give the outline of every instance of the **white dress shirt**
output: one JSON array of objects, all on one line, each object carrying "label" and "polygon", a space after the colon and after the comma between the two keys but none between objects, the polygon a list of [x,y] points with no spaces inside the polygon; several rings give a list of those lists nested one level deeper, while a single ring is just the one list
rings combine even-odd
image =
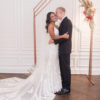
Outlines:
[{"label": "white dress shirt", "polygon": [[63,21],[66,16],[65,16],[61,19],[61,23]]}]

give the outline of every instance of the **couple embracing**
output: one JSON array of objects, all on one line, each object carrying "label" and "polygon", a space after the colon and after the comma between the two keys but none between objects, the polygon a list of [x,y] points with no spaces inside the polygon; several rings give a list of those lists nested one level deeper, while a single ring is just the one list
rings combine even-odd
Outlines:
[{"label": "couple embracing", "polygon": [[[71,87],[71,76],[70,61],[71,48],[72,30],[72,24],[70,20],[71,19],[69,19],[65,16],[65,12],[66,12],[65,8],[61,7],[58,7],[56,10],[56,15],[54,12],[50,12],[47,14],[47,18],[46,23],[47,23],[46,28],[48,32],[50,35],[51,39],[49,40],[49,44],[51,45],[55,45],[56,49],[57,47],[58,49],[58,54],[56,55],[59,59],[58,58],[59,62],[59,65],[61,76],[62,89],[59,91],[54,94],[56,94],[61,95],[70,93]],[[61,20],[60,26],[59,27],[54,23],[58,20],[57,19]],[[55,52],[53,53],[57,52],[57,51],[54,51],[52,46],[51,52]],[[55,65],[56,68],[56,63],[54,63]],[[53,56],[52,54],[52,58],[53,60]],[[56,61],[55,58],[54,61]]]},{"label": "couple embracing", "polygon": [[[70,60],[71,48],[72,30],[72,24],[70,20],[65,15],[66,10],[62,7],[58,7],[56,10],[56,15],[54,12],[50,12],[47,14],[46,25],[46,29],[48,33],[47,36],[49,37],[48,40],[48,47],[49,47],[47,55],[46,53],[47,58],[46,61],[41,59],[41,63],[45,62],[45,65],[39,64],[36,67],[32,73],[28,78],[24,79],[19,78],[15,77],[5,79],[1,79],[0,82],[0,100],[52,100],[54,99],[56,95],[54,94],[60,95],[69,94],[71,90],[71,79]],[[60,26],[59,27],[55,24],[58,19],[61,20]]]}]

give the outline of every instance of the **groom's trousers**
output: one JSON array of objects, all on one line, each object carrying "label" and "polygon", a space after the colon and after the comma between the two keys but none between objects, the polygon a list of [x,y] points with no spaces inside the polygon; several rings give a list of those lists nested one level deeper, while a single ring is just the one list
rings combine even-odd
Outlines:
[{"label": "groom's trousers", "polygon": [[59,54],[59,59],[60,69],[61,73],[62,83],[63,88],[69,89],[70,91],[71,79],[71,75],[70,62],[70,53],[65,53],[67,54]]}]

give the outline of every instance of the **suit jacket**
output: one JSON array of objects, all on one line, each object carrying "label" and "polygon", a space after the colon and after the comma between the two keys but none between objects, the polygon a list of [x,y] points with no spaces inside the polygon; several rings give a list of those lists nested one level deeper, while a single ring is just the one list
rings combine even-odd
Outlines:
[{"label": "suit jacket", "polygon": [[54,40],[55,45],[56,44],[59,44],[59,54],[62,54],[71,53],[72,43],[71,44],[72,40],[71,42],[72,36],[72,24],[71,20],[66,17],[65,17],[61,23],[59,29],[59,35],[63,35],[64,33],[68,32],[69,36],[69,39],[62,39]]}]

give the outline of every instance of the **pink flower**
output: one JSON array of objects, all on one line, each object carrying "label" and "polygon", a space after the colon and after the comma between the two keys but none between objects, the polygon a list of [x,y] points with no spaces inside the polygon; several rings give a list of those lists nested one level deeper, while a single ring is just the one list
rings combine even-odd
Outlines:
[{"label": "pink flower", "polygon": [[83,11],[83,14],[86,15],[86,11]]},{"label": "pink flower", "polygon": [[93,18],[93,16],[92,17],[91,15],[86,17],[90,20],[94,19]]}]

